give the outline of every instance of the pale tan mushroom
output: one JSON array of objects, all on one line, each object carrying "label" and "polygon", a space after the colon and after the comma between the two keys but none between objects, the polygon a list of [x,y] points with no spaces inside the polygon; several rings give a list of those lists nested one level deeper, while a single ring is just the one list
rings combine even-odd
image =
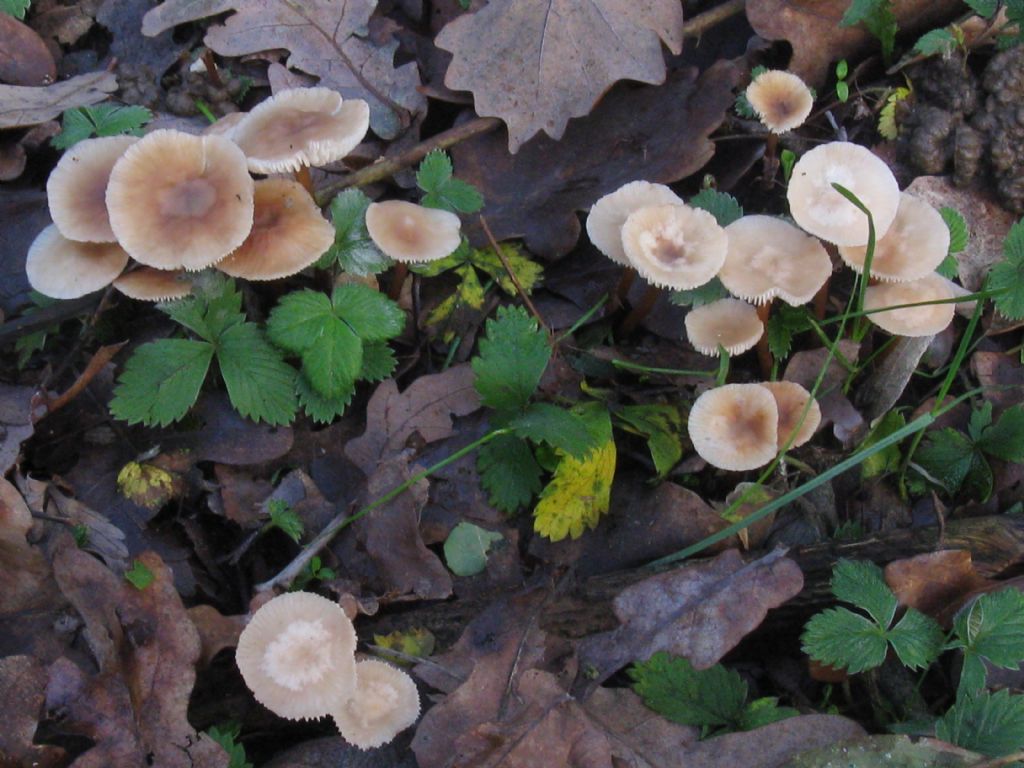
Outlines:
[{"label": "pale tan mushroom", "polygon": [[263,605],[254,615],[239,637],[235,659],[246,683],[257,700],[279,716],[291,719],[319,718],[339,708],[354,693],[356,682],[355,657],[356,635],[351,622],[338,604],[312,593],[294,592],[278,596]]},{"label": "pale tan mushroom", "polygon": [[[902,282],[920,279],[931,273],[942,263],[948,252],[950,241],[950,232],[939,212],[925,201],[906,193],[901,193],[897,215],[885,235],[877,241],[870,269],[870,276],[885,281]],[[859,273],[863,272],[867,247],[845,246],[838,249],[840,255],[846,264]]]},{"label": "pale tan mushroom", "polygon": [[128,262],[128,254],[116,243],[86,243],[69,240],[60,233],[55,225],[48,225],[35,239],[29,248],[25,268],[30,285],[41,294],[56,299],[72,299],[84,296],[107,286],[123,271]]},{"label": "pale tan mushroom", "polygon": [[797,224],[809,233],[840,246],[862,246],[867,244],[869,235],[867,216],[831,185],[837,184],[851,191],[872,214],[877,238],[883,237],[896,215],[900,197],[897,181],[888,166],[866,148],[849,142],[831,142],[810,150],[799,159],[793,169],[787,193],[791,213]]},{"label": "pale tan mushroom", "polygon": [[202,135],[221,135],[232,140],[235,129],[242,120],[249,114],[245,112],[233,112],[225,115],[203,129]]},{"label": "pale tan mushroom", "polygon": [[779,70],[769,70],[757,76],[746,89],[746,97],[763,124],[773,133],[780,134],[794,129],[803,124],[809,115],[813,106],[813,94],[801,78],[790,72]]},{"label": "pale tan mushroom", "polygon": [[728,238],[728,248],[725,262],[718,276],[724,286],[735,296],[761,305],[778,296],[794,307],[809,302],[828,279],[832,271],[831,260],[820,242],[787,222],[770,216],[753,215],[743,217],[724,228]]},{"label": "pale tan mushroom", "polygon": [[[821,412],[818,403],[802,385],[789,381],[762,382],[760,386],[769,390],[775,399],[779,414],[778,431],[778,447],[780,451],[794,433],[790,448],[798,447],[808,442],[813,436],[821,421]],[[806,407],[808,412],[803,415]]]},{"label": "pale tan mushroom", "polygon": [[53,222],[64,237],[74,241],[113,243],[116,238],[111,228],[106,205],[106,190],[112,169],[128,148],[140,139],[132,136],[114,136],[84,140],[71,147],[62,157],[47,180],[47,199]]},{"label": "pale tan mushroom", "polygon": [[702,354],[717,357],[720,345],[731,355],[736,355],[751,349],[758,341],[764,332],[764,326],[758,316],[756,308],[739,299],[725,298],[691,310],[687,314],[684,321],[688,340],[695,349]]},{"label": "pale tan mushroom", "polygon": [[461,243],[461,223],[457,215],[445,210],[428,208],[405,201],[391,200],[369,204],[365,218],[368,232],[374,243],[389,257],[400,262],[427,262],[441,259],[452,253]]},{"label": "pale tan mushroom", "polygon": [[635,211],[627,217],[622,229],[623,249],[631,264],[643,278],[653,285],[680,290],[696,288],[710,281],[718,272],[724,263],[727,247],[727,236],[712,215],[706,211],[688,206],[671,204],[645,207]]},{"label": "pale tan mushroom", "polygon": [[[929,336],[940,332],[951,323],[955,312],[955,303],[943,303],[896,309],[868,314],[868,320],[894,335],[913,337]],[[918,280],[901,283],[885,283],[867,287],[863,309],[870,311],[907,304],[948,300],[955,296],[945,279],[934,273]]]},{"label": "pale tan mushroom", "polygon": [[219,261],[243,242],[252,228],[254,184],[241,151],[232,141],[220,136],[196,136],[172,130],[158,130],[146,136],[128,149],[111,173],[106,199],[112,228],[120,243],[137,262],[159,269],[200,270]]},{"label": "pale tan mushroom", "polygon": [[124,273],[113,282],[114,287],[123,294],[133,299],[152,302],[167,301],[184,298],[190,294],[192,287],[192,277],[183,270],[171,271],[158,270],[148,267],[141,267],[130,272]]},{"label": "pale tan mushroom", "polygon": [[757,384],[729,384],[706,391],[695,401],[688,418],[688,433],[698,455],[710,464],[718,468],[736,471],[755,469],[769,463],[777,454],[779,413],[775,398],[769,390]]},{"label": "pale tan mushroom", "polygon": [[356,669],[357,682],[354,695],[331,713],[342,736],[353,745],[362,749],[372,749],[392,740],[398,733],[415,723],[420,711],[419,695],[415,683],[408,674],[384,662],[376,660],[366,660],[357,662]]},{"label": "pale tan mushroom", "polygon": [[274,178],[256,181],[255,192],[254,220],[251,232],[239,248],[217,264],[216,268],[232,276],[252,280],[271,280],[293,275],[317,261],[334,244],[335,228],[324,218],[314,200],[300,183],[285,178]]},{"label": "pale tan mushroom", "polygon": [[674,204],[681,205],[684,201],[665,185],[641,181],[632,181],[602,197],[594,203],[587,217],[586,228],[589,239],[598,249],[614,262],[627,267],[631,265],[623,247],[622,238],[622,228],[629,215],[641,208],[656,205]]},{"label": "pale tan mushroom", "polygon": [[250,170],[257,173],[297,171],[302,167],[321,166],[342,158],[351,152],[365,136],[369,126],[369,106],[361,99],[345,99],[337,92],[325,87],[283,89],[258,105],[235,126],[230,136],[242,149],[248,159]]}]

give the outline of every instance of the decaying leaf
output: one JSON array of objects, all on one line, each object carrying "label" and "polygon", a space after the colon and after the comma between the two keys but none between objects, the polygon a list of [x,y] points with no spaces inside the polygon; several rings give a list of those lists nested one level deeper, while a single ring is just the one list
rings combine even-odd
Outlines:
[{"label": "decaying leaf", "polygon": [[195,627],[200,637],[201,651],[199,667],[206,667],[214,657],[222,650],[236,646],[238,638],[247,621],[246,615],[225,616],[211,605],[197,605],[187,610],[188,617]]},{"label": "decaying leaf", "polygon": [[0,476],[4,475],[15,463],[19,454],[21,443],[31,437],[34,432],[31,416],[31,402],[34,391],[32,387],[18,387],[0,383]]},{"label": "decaying leaf", "polygon": [[396,68],[392,62],[399,42],[394,39],[380,46],[363,37],[377,0],[169,0],[147,13],[143,20],[143,33],[151,37],[182,23],[229,11],[237,11],[222,25],[212,26],[205,37],[205,44],[222,56],[244,56],[268,50],[285,48],[290,51],[289,66],[320,77],[319,84],[339,91],[344,97],[365,99],[370,104],[372,129],[380,138],[393,139],[412,123],[412,117],[426,108],[426,98],[416,90],[420,83],[416,63],[407,63]]},{"label": "decaying leaf", "polygon": [[57,747],[33,744],[34,735],[43,712],[47,675],[46,669],[37,659],[24,655],[14,655],[0,658],[0,764],[16,766],[47,766],[63,764],[64,751]]},{"label": "decaying leaf", "polygon": [[784,768],[815,768],[835,762],[847,768],[881,768],[885,766],[898,765],[907,768],[962,768],[986,762],[985,758],[981,755],[935,739],[927,738],[913,739],[904,735],[872,735],[850,741],[842,741],[826,746],[808,749],[784,764]]},{"label": "decaying leaf", "polygon": [[970,550],[944,550],[890,562],[885,568],[885,580],[898,598],[901,605],[911,607],[944,622],[950,619],[971,593],[992,583],[976,572]]},{"label": "decaying leaf", "polygon": [[617,629],[589,637],[581,643],[579,651],[581,666],[588,673],[579,677],[573,691],[578,695],[595,686],[632,661],[648,659],[656,651],[665,651],[688,658],[695,668],[702,669],[711,666],[762,622],[768,610],[778,606],[799,593],[803,586],[803,575],[798,565],[779,550],[746,565],[737,550],[728,550],[711,561],[651,577],[625,589],[613,600],[613,610],[622,625]]},{"label": "decaying leaf", "polygon": [[34,125],[55,118],[68,109],[95,104],[104,100],[117,88],[117,78],[111,73],[104,70],[79,76],[43,87],[0,85],[0,129]]},{"label": "decaying leaf", "polygon": [[[662,87],[614,88],[589,115],[571,122],[560,142],[541,135],[523,145],[516,155],[509,154],[506,135],[501,129],[463,142],[451,148],[457,176],[479,188],[485,199],[484,216],[498,241],[522,237],[531,253],[547,258],[562,256],[574,247],[581,231],[576,212],[588,208],[601,196],[634,179],[671,183],[696,172],[714,155],[714,144],[706,138],[719,126],[734,100],[733,89],[738,83],[743,69],[737,64],[720,60],[700,75],[692,67],[672,71]],[[475,221],[465,227],[472,240],[482,248],[488,241]]]},{"label": "decaying leaf", "polygon": [[0,82],[20,86],[43,86],[53,82],[56,77],[56,65],[52,55],[43,41],[35,31],[12,16],[0,13]]},{"label": "decaying leaf", "polygon": [[676,55],[682,50],[682,5],[674,0],[648,0],[639,4],[630,0],[494,0],[475,13],[458,16],[437,35],[435,45],[454,54],[445,77],[445,85],[454,90],[473,91],[478,115],[501,117],[508,126],[509,149],[514,154],[523,143],[542,130],[555,140],[562,137],[569,118],[587,115],[611,84],[624,78],[658,85],[666,79],[662,42]]}]

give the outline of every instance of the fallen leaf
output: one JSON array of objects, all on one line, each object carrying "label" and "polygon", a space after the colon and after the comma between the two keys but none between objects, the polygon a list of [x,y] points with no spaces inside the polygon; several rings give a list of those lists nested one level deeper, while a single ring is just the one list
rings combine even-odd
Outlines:
[{"label": "fallen leaf", "polygon": [[843,740],[833,744],[807,750],[784,764],[783,768],[817,768],[831,764],[841,765],[845,768],[879,768],[896,765],[906,768],[965,768],[988,761],[981,755],[932,738],[911,738],[904,735],[873,735],[853,740]]},{"label": "fallen leaf", "polygon": [[578,696],[598,685],[616,671],[633,661],[646,659],[659,650],[689,658],[695,668],[703,669],[711,666],[761,623],[769,609],[779,606],[800,592],[803,586],[803,575],[798,565],[779,550],[751,563],[744,563],[737,550],[729,550],[710,561],[650,577],[623,590],[613,601],[613,610],[621,625],[617,629],[585,638],[579,647],[580,667],[588,673],[579,677],[573,691]]},{"label": "fallen leaf", "polygon": [[18,178],[25,169],[27,162],[27,155],[23,146],[19,142],[0,143],[0,182],[11,181]]},{"label": "fallen leaf", "polygon": [[[824,85],[831,62],[858,55],[879,44],[862,25],[843,27],[838,24],[850,5],[850,0],[747,0],[746,11],[748,21],[758,35],[768,40],[788,40],[794,49],[787,69],[803,78],[811,87],[820,88]],[[955,0],[894,0],[893,9],[901,34],[942,24],[958,11],[960,4]]]},{"label": "fallen leaf", "polygon": [[44,38],[51,38],[64,45],[71,46],[92,29],[99,0],[85,0],[69,3],[64,0],[32,0],[32,27]]},{"label": "fallen leaf", "polygon": [[480,407],[479,398],[473,385],[474,376],[470,365],[459,365],[439,374],[424,375],[417,379],[400,394],[396,383],[392,378],[379,385],[367,405],[366,430],[363,435],[349,442],[345,449],[346,456],[368,476],[372,475],[380,460],[401,451],[412,436],[417,434],[421,443],[429,443],[449,437],[453,431],[452,417],[468,415]]},{"label": "fallen leaf", "polygon": [[253,422],[240,416],[223,393],[200,398],[199,405],[191,412],[203,425],[198,429],[187,432],[171,431],[161,437],[161,447],[167,452],[178,450],[187,450],[192,452],[193,461],[212,461],[233,466],[242,466],[264,463],[284,456],[292,448],[294,437],[292,428]]},{"label": "fallen leaf", "polygon": [[[993,403],[994,409],[993,415],[997,420],[1005,409],[1021,403],[1024,386],[1024,367],[1015,356],[997,352],[977,351],[971,357],[970,366],[973,374],[985,391],[986,400]],[[0,415],[0,424],[3,420]]]},{"label": "fallen leaf", "polygon": [[99,71],[75,77],[43,87],[16,86],[0,85],[0,129],[34,125],[55,118],[68,109],[95,104],[104,100],[118,87],[116,77],[108,71]]},{"label": "fallen leaf", "polygon": [[[523,237],[528,251],[544,258],[560,257],[573,249],[580,235],[580,223],[576,212],[590,207],[599,197],[636,178],[661,183],[675,182],[699,170],[714,155],[714,144],[707,138],[721,123],[734,100],[733,90],[743,73],[740,65],[720,60],[701,75],[692,67],[671,71],[663,87],[615,87],[587,117],[572,121],[559,142],[541,135],[522,146],[516,155],[509,154],[505,133],[501,129],[457,144],[450,150],[458,177],[478,187],[487,202],[483,213],[497,241]],[[464,228],[476,246],[485,247],[488,240],[475,220]]]},{"label": "fallen leaf", "polygon": [[43,86],[52,83],[56,78],[56,65],[52,55],[40,36],[28,26],[8,14],[0,14],[0,82],[18,86]]},{"label": "fallen leaf", "polygon": [[320,77],[319,84],[339,91],[344,97],[365,99],[370,104],[371,128],[380,138],[393,139],[412,123],[413,116],[426,110],[426,98],[417,91],[420,81],[416,64],[412,62],[395,67],[393,62],[398,43],[396,39],[378,46],[356,34],[363,34],[376,5],[376,0],[308,0],[300,4],[291,0],[169,0],[146,13],[141,30],[148,36],[153,36],[182,23],[229,11],[236,11],[224,24],[211,26],[205,37],[205,44],[221,56],[244,56],[268,50],[284,48],[290,51],[289,66]]},{"label": "fallen leaf", "polygon": [[414,757],[407,749],[403,749],[394,741],[372,750],[362,750],[345,741],[341,736],[335,735],[306,741],[279,752],[266,762],[261,764],[263,768],[326,768],[330,766],[349,768],[417,768]]},{"label": "fallen leaf", "polygon": [[145,37],[141,31],[143,15],[152,8],[151,0],[102,0],[96,12],[96,21],[108,30],[112,39],[109,54],[117,59],[119,67],[126,66],[141,69],[140,76],[144,71],[155,85],[164,73],[177,59],[179,55],[188,49],[186,44],[175,42],[173,33],[169,31],[155,36]]},{"label": "fallen leaf", "polygon": [[4,476],[16,462],[20,452],[21,444],[35,433],[31,418],[31,402],[34,391],[32,387],[18,387],[0,383],[0,476]]},{"label": "fallen leaf", "polygon": [[[50,218],[45,191],[29,190],[15,190],[0,188],[0,241],[3,245],[0,249],[0,309],[9,316],[18,308],[27,303],[30,288],[25,271],[25,264],[28,248],[38,233],[50,223]],[[0,431],[0,475],[8,469],[3,462],[5,436]],[[4,396],[0,392],[0,401]],[[0,404],[0,413],[4,407]]]},{"label": "fallen leaf", "polygon": [[[822,426],[832,423],[835,436],[846,444],[846,438],[859,433],[866,423],[860,413],[843,393],[842,386],[848,374],[846,367],[834,356],[819,388],[817,398],[821,410]],[[797,382],[809,390],[813,387],[830,351],[825,348],[798,352],[790,357],[783,376],[783,380]],[[856,363],[859,353],[859,344],[849,340],[842,340],[837,345],[838,350],[850,363]]]},{"label": "fallen leaf", "polygon": [[187,610],[188,617],[195,627],[199,635],[201,648],[201,652],[198,664],[199,668],[205,668],[220,651],[237,646],[238,638],[247,621],[247,617],[243,615],[225,616],[211,605],[198,605]]},{"label": "fallen leaf", "polygon": [[29,656],[21,655],[12,655],[0,659],[0,764],[15,766],[38,766],[42,768],[64,764],[64,751],[58,747],[33,744],[33,740],[43,709],[47,679],[47,670],[39,661]]},{"label": "fallen leaf", "polygon": [[454,53],[444,81],[448,89],[473,91],[477,115],[499,117],[507,123],[509,151],[515,154],[523,143],[542,130],[555,140],[562,138],[570,118],[587,115],[605,92],[618,80],[628,79],[656,85],[665,81],[665,65],[661,42],[677,55],[683,48],[683,7],[675,0],[649,0],[641,4],[623,0],[514,0],[493,0],[481,10],[459,16],[442,29],[435,39],[437,47]]},{"label": "fallen leaf", "polygon": [[885,568],[885,580],[896,595],[901,605],[914,608],[943,622],[947,623],[971,593],[992,583],[977,572],[973,565],[971,552],[967,550],[944,550],[890,562]]}]

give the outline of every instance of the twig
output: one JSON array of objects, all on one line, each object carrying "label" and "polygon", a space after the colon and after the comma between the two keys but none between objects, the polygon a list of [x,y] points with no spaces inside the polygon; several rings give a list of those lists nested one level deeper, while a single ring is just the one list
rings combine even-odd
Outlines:
[{"label": "twig", "polygon": [[541,327],[550,335],[550,329],[526,292],[496,240],[484,216],[480,214],[479,219],[482,227],[494,251],[520,296]]},{"label": "twig", "polygon": [[67,320],[91,310],[100,302],[100,297],[95,293],[79,299],[60,302],[31,313],[0,324],[0,344],[3,344],[24,334],[28,334]]},{"label": "twig", "polygon": [[118,344],[103,346],[96,351],[83,372],[68,389],[54,400],[46,402],[46,415],[52,414],[66,405],[79,395],[92,380],[113,358],[128,342],[122,342]]},{"label": "twig", "polygon": [[742,12],[745,8],[746,0],[729,0],[703,13],[699,14],[683,24],[683,35],[687,37],[700,37],[704,32],[717,25]]}]

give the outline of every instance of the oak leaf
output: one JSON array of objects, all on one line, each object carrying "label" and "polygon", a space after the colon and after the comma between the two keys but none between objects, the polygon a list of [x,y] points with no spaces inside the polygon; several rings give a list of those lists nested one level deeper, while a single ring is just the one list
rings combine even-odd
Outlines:
[{"label": "oak leaf", "polygon": [[44,87],[0,85],[0,129],[35,125],[57,117],[64,111],[71,108],[91,105],[104,100],[117,88],[117,80],[114,74],[103,70],[82,75]]}]

